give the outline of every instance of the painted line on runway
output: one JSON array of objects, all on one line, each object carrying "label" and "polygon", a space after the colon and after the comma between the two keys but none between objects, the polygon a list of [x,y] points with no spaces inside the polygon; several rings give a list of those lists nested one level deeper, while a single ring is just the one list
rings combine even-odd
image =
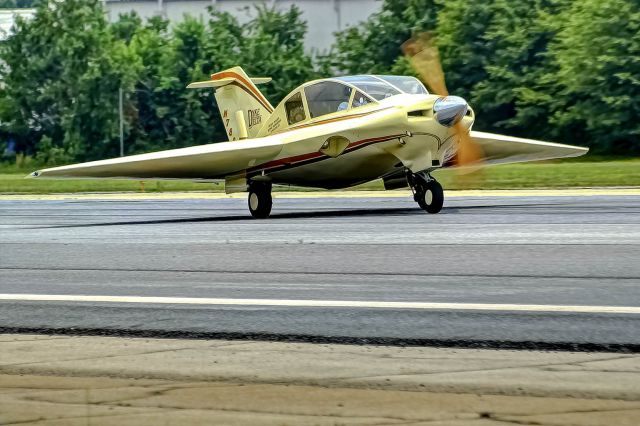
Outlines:
[{"label": "painted line on runway", "polygon": [[332,300],[270,299],[205,298],[175,297],[125,296],[97,295],[58,295],[36,294],[0,294],[0,300],[9,301],[77,302],[143,304],[211,305],[228,306],[267,306],[290,307],[329,308],[358,308],[391,309],[446,310],[503,311],[577,313],[610,314],[640,314],[640,307],[624,306],[555,305],[511,304],[458,303],[414,302],[362,301]]}]

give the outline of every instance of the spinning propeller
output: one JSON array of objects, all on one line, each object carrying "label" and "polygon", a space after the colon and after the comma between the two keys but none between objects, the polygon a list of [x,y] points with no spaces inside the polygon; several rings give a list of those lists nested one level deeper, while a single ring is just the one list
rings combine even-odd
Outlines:
[{"label": "spinning propeller", "polygon": [[439,52],[434,37],[427,33],[423,33],[405,42],[402,46],[402,50],[423,82],[427,84],[432,92],[443,97],[434,103],[434,111],[436,120],[441,124],[447,127],[452,127],[459,141],[455,159],[455,165],[465,167],[471,167],[471,172],[481,166],[482,150],[472,139],[469,134],[469,130],[462,123],[462,119],[468,111],[468,103],[463,99],[456,96],[449,96],[441,63]]}]

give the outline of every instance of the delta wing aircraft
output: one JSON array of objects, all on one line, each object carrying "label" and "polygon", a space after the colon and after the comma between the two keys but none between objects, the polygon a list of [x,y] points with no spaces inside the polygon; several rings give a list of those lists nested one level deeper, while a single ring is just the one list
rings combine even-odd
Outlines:
[{"label": "delta wing aircraft", "polygon": [[465,166],[464,156],[490,164],[520,162],[582,155],[588,151],[584,148],[473,131],[475,111],[461,97],[430,94],[422,83],[414,77],[383,75],[357,75],[323,79],[308,82],[295,89],[274,108],[256,86],[268,82],[271,78],[249,78],[240,66],[211,75],[211,80],[189,84],[189,88],[212,88],[230,141],[45,169],[33,172],[32,177],[51,178],[186,179],[204,181],[224,180],[226,193],[248,192],[248,204],[251,215],[256,218],[268,218],[272,208],[272,184],[279,184],[331,189],[344,188],[381,178],[386,189],[410,187],[419,206],[430,214],[439,212],[443,204],[443,189],[431,174],[434,170],[456,164]]}]

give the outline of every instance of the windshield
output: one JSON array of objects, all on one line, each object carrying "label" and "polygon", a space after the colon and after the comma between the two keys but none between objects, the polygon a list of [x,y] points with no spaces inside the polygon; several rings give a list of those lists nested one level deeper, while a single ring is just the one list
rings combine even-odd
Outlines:
[{"label": "windshield", "polygon": [[336,78],[338,80],[350,83],[368,95],[377,100],[381,100],[401,93],[399,90],[381,79],[370,76],[359,75],[357,76],[348,76]]},{"label": "windshield", "polygon": [[377,78],[384,80],[403,92],[409,94],[428,94],[428,92],[422,83],[418,79],[414,77],[402,76],[380,75],[376,75]]},{"label": "windshield", "polygon": [[381,75],[357,75],[353,76],[346,76],[335,78],[338,80],[350,83],[362,91],[376,100],[380,100],[403,93],[412,94],[428,94],[428,92],[422,83],[416,77],[403,76]]}]

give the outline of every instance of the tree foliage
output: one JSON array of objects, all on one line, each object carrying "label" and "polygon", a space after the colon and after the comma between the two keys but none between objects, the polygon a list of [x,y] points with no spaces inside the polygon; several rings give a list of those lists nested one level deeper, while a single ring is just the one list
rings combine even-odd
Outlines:
[{"label": "tree foliage", "polygon": [[574,2],[566,14],[566,20],[551,44],[549,53],[557,67],[555,75],[558,84],[557,101],[552,125],[562,128],[583,128],[584,136],[597,151],[602,152],[640,154],[640,2],[624,0],[582,0]]},{"label": "tree foliage", "polygon": [[99,0],[41,1],[32,20],[18,20],[13,36],[0,44],[0,57],[3,63],[0,79],[4,89],[0,94],[0,132],[15,136],[19,151],[39,155],[40,160],[51,164],[79,160],[88,160],[117,156],[119,148],[118,92],[123,88],[125,121],[125,154],[215,142],[226,139],[212,90],[186,90],[187,83],[206,79],[213,72],[241,64],[250,75],[278,76],[274,84],[265,86],[265,95],[275,103],[298,84],[317,76],[312,58],[304,50],[303,40],[306,32],[306,24],[295,6],[281,13],[262,5],[255,9],[255,18],[243,25],[231,15],[211,9],[207,20],[188,17],[173,26],[158,16],[144,22],[135,14],[124,14],[111,24],[107,22]]},{"label": "tree foliage", "polygon": [[466,98],[477,111],[476,128],[588,146],[598,153],[640,153],[638,117],[640,69],[639,2],[624,0],[528,0],[517,2],[506,0],[489,0],[481,2],[470,2],[466,0],[385,0],[380,11],[365,22],[338,35],[331,64],[335,71],[346,73],[411,73],[408,62],[403,58],[399,46],[413,35],[428,31],[435,34],[447,79],[449,91]]},{"label": "tree foliage", "polygon": [[[118,91],[124,89],[125,154],[221,141],[225,138],[212,90],[186,90],[187,83],[207,79],[209,74],[240,64],[251,75],[276,77],[272,83],[261,87],[274,105],[292,89],[307,80],[333,74],[380,73],[415,74],[401,52],[401,44],[414,35],[427,31],[436,35],[450,92],[467,98],[477,113],[476,128],[523,136],[589,146],[600,153],[640,155],[640,2],[625,0],[489,0],[477,3],[466,0],[383,0],[380,11],[367,20],[337,33],[334,49],[322,58],[309,55],[303,44],[307,26],[296,7],[281,12],[265,6],[256,7],[249,22],[240,23],[233,15],[210,8],[204,20],[190,17],[172,24],[158,16],[145,21],[134,13],[121,15],[115,22],[108,23],[100,0],[37,0],[35,16],[29,20],[18,19],[12,35],[0,43],[0,138],[15,138],[18,152],[37,156],[41,162],[54,163],[105,158],[119,154]],[[0,5],[18,6],[26,3],[21,0],[0,0]]]},{"label": "tree foliage", "polygon": [[3,62],[0,72],[3,88],[0,98],[2,127],[16,136],[18,150],[30,153],[40,152],[43,161],[52,163],[80,159],[88,159],[117,154],[114,141],[118,130],[117,114],[112,105],[117,105],[118,87],[131,87],[138,69],[138,62],[123,42],[114,38],[105,21],[99,0],[66,0],[62,2],[40,2],[33,20],[16,20],[14,35],[0,45],[0,56]]},{"label": "tree foliage", "polygon": [[415,33],[431,29],[435,26],[439,5],[433,0],[384,0],[381,11],[372,15],[367,21],[336,34],[336,41],[334,49],[327,59],[335,70],[353,74],[366,73],[377,74],[388,73],[395,66],[398,71],[407,71],[408,67],[401,59],[401,45]]}]

